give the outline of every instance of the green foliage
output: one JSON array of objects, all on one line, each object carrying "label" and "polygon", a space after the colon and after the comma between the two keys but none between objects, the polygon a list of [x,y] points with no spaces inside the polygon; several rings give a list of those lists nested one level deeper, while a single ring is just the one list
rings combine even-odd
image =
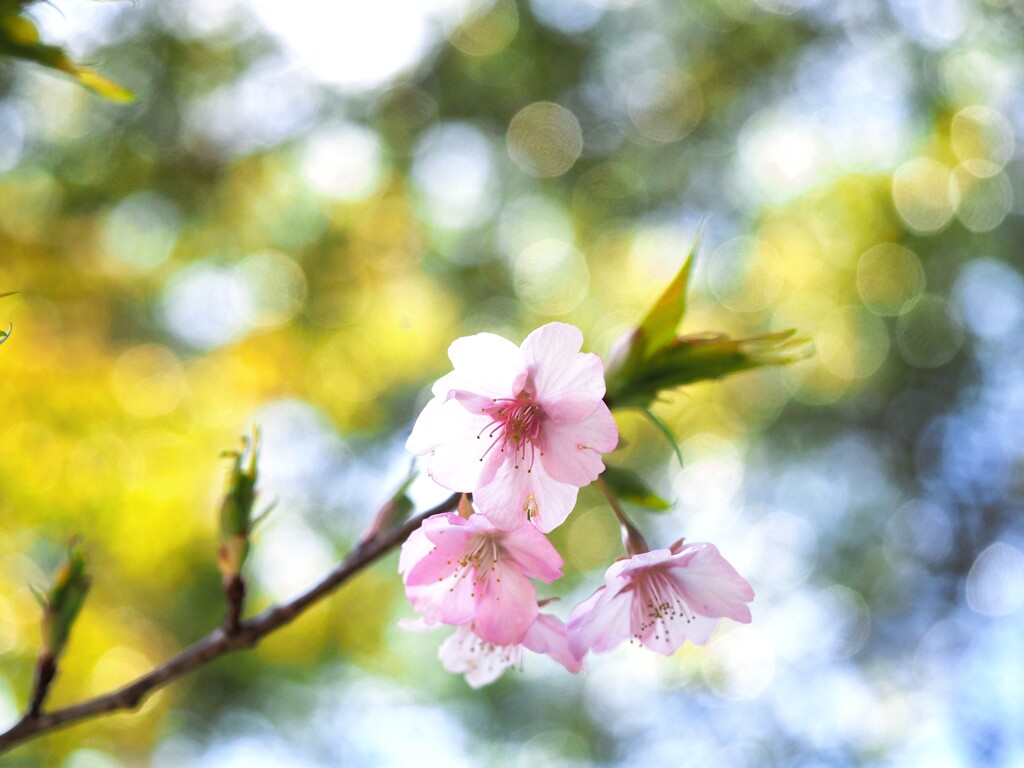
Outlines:
[{"label": "green foliage", "polygon": [[637,327],[625,334],[610,353],[607,368],[607,400],[615,406],[647,408],[663,391],[699,381],[712,379],[766,365],[783,365],[803,359],[811,353],[810,343],[790,330],[744,339],[735,340],[721,334],[704,334],[676,337],[676,330],[685,317],[687,305],[686,295],[696,248],[700,242],[698,236],[676,275]]},{"label": "green foliage", "polygon": [[812,353],[812,347],[806,338],[796,336],[795,329],[744,339],[732,339],[722,334],[701,334],[676,338],[645,362],[628,384],[610,397],[618,407],[646,407],[663,391],[705,380],[714,379],[759,367],[790,364],[806,358]]}]

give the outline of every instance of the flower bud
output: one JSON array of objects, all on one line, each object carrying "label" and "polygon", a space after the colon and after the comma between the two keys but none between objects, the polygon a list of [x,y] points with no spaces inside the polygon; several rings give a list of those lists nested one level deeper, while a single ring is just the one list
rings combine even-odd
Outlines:
[{"label": "flower bud", "polygon": [[233,457],[233,464],[228,476],[227,485],[220,511],[220,546],[218,554],[218,564],[226,580],[240,572],[249,551],[249,536],[254,524],[253,510],[257,495],[255,488],[257,481],[257,463],[259,448],[259,432],[254,428],[253,439],[243,438],[243,451],[224,452],[226,456]]},{"label": "flower bud", "polygon": [[91,584],[91,578],[85,573],[85,560],[77,541],[73,541],[69,546],[66,560],[49,590],[44,593],[37,590],[36,596],[43,608],[42,633],[42,655],[55,659],[62,653],[67,642],[71,628],[85,600]]}]

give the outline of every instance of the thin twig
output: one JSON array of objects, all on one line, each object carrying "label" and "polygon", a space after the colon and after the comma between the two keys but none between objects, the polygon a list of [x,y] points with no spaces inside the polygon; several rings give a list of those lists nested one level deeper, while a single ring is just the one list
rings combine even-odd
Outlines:
[{"label": "thin twig", "polygon": [[244,602],[247,590],[245,582],[240,574],[235,574],[223,581],[222,588],[227,605],[224,626],[225,634],[234,635],[239,631],[244,607]]},{"label": "thin twig", "polygon": [[253,647],[265,636],[288,624],[310,607],[334,591],[354,575],[400,544],[429,516],[455,509],[461,494],[455,493],[433,508],[411,518],[401,525],[381,532],[358,543],[337,567],[308,590],[290,601],[270,608],[255,617],[240,621],[236,632],[229,634],[219,627],[166,662],[121,688],[100,696],[54,711],[25,717],[0,736],[0,755],[20,744],[60,728],[115,711],[136,709],[151,693],[226,654]]},{"label": "thin twig", "polygon": [[35,670],[33,686],[28,709],[28,717],[38,717],[42,709],[43,704],[56,673],[56,663],[52,653],[43,650],[38,657]]},{"label": "thin twig", "polygon": [[626,514],[618,499],[600,475],[594,483],[605,497],[616,517],[620,525],[623,544],[627,554],[631,556],[649,551],[647,544],[639,530]]}]

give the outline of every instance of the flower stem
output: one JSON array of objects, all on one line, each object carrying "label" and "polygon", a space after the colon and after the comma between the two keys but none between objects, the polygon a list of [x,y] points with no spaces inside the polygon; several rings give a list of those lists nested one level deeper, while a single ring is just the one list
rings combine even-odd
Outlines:
[{"label": "flower stem", "polygon": [[623,544],[628,556],[632,556],[649,551],[648,545],[640,532],[625,513],[617,498],[604,480],[599,476],[596,481],[597,486],[605,497],[614,513],[620,525]]}]

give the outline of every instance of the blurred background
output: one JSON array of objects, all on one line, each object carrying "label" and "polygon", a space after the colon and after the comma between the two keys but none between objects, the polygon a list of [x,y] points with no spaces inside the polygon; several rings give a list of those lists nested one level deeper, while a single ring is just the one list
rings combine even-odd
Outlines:
[{"label": "blurred background", "polygon": [[[684,331],[747,335],[793,327],[815,340],[813,359],[682,389],[655,408],[680,438],[684,463],[637,413],[617,412],[625,446],[611,460],[640,469],[676,506],[637,517],[653,547],[684,537],[714,542],[757,589],[752,625],[723,625],[708,648],[685,647],[668,659],[628,646],[597,658],[577,677],[534,655],[490,688],[475,692],[436,661],[440,634],[403,634],[395,622],[409,615],[392,555],[253,652],[222,660],[153,697],[139,714],[110,716],[27,745],[3,759],[16,768],[435,766],[1019,766],[1024,764],[1024,353],[1024,164],[1024,4],[1017,0],[442,0],[318,3],[311,0],[55,0],[28,9],[44,38],[136,93],[132,104],[110,103],[51,70],[6,58],[0,61],[0,293],[0,321],[15,328],[0,352],[0,721],[12,724],[27,699],[38,640],[38,610],[26,585],[47,582],[69,537],[82,534],[95,580],[49,702],[65,704],[127,682],[221,621],[215,513],[227,465],[217,456],[257,423],[263,427],[262,498],[279,504],[259,532],[249,566],[252,610],[298,593],[341,557],[410,468],[403,441],[453,338],[487,329],[518,341],[544,321],[574,322],[601,355],[665,286],[705,221]],[[590,490],[555,540],[566,561],[566,580],[541,591],[564,617],[621,551],[613,518]],[[421,481],[415,498],[428,505],[444,494]]]}]

